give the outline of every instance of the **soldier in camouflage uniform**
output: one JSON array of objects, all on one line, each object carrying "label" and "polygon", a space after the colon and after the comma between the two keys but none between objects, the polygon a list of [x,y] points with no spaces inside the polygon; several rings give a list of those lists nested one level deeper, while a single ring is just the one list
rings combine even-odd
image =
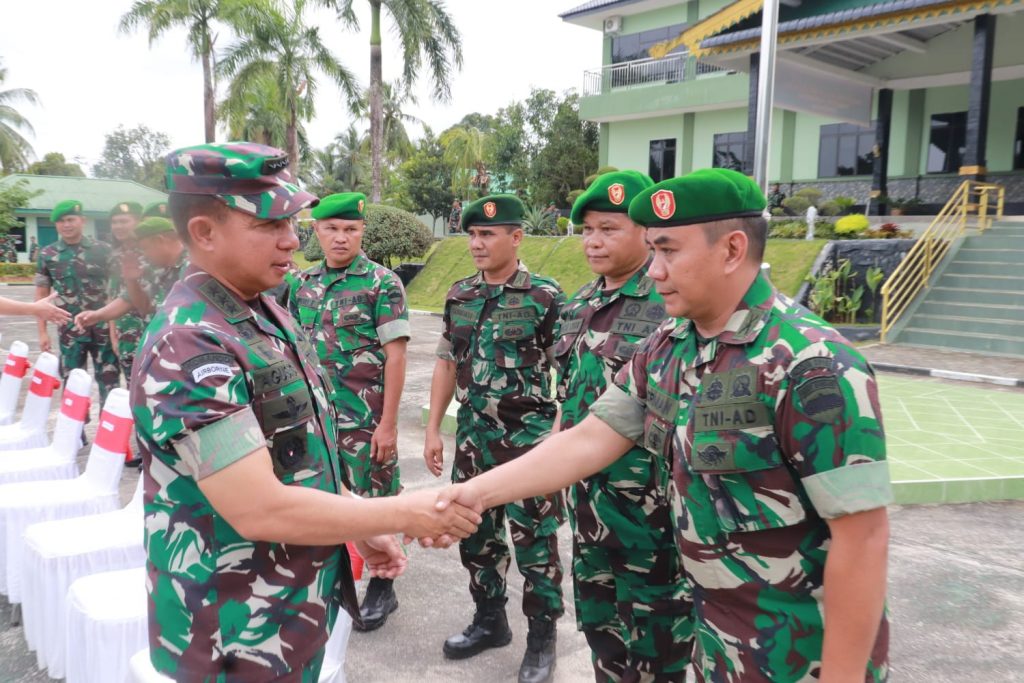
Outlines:
[{"label": "soldier in camouflage uniform", "polygon": [[[135,230],[141,218],[142,206],[135,202],[121,202],[113,207],[109,213],[112,235],[116,241],[110,260],[109,273],[108,301],[119,299],[125,286],[125,277],[138,272],[140,255],[137,245]],[[135,354],[145,326],[140,312],[136,308],[132,307],[111,322],[111,332],[120,367],[127,381],[130,376]]]},{"label": "soldier in camouflage uniform", "polygon": [[404,554],[393,536],[375,536],[425,526],[428,536],[449,533],[462,538],[474,529],[477,516],[469,511],[442,519],[428,493],[408,499],[354,500],[342,486],[334,436],[334,418],[323,373],[312,345],[288,314],[260,292],[279,283],[297,241],[289,218],[316,199],[291,183],[286,154],[251,142],[187,147],[168,156],[170,208],[180,235],[196,248],[184,279],[175,285],[147,329],[134,370],[130,396],[145,463],[145,517],[150,623],[150,654],[155,669],[177,681],[316,682],[325,644],[339,604],[358,615],[345,539],[370,539],[358,545],[374,573],[395,576],[405,568]]},{"label": "soldier in camouflage uniform", "polygon": [[[608,468],[570,487],[568,501],[574,535],[573,572],[578,627],[588,638],[597,682],[611,681],[684,681],[692,644],[692,605],[671,530],[671,507],[667,497],[668,463],[637,445]],[[561,405],[560,429],[568,429],[584,419],[590,407],[635,352],[638,344],[665,319],[665,308],[646,272],[650,259],[644,228],[632,222],[627,215],[630,200],[653,183],[646,175],[633,171],[619,171],[599,176],[574,204],[570,220],[582,228],[584,250],[596,278],[573,296],[562,310],[555,353],[559,369],[558,394]]]},{"label": "soldier in camouflage uniform", "polygon": [[188,253],[169,219],[158,217],[151,217],[143,220],[137,229],[139,248],[146,260],[137,280],[127,280],[122,296],[130,299],[143,314],[146,325],[150,322],[155,311],[164,301],[172,286],[183,278],[189,264]]},{"label": "soldier in camouflage uniform", "polygon": [[33,236],[30,240],[29,257],[29,263],[36,263],[38,259],[39,247],[36,237]]},{"label": "soldier in camouflage uniform", "polygon": [[[81,201],[67,199],[57,204],[51,213],[51,219],[57,226],[59,240],[40,251],[35,280],[37,300],[47,297],[53,288],[59,295],[57,303],[73,316],[85,310],[101,308],[106,303],[107,271],[110,246],[83,234],[84,224]],[[86,367],[87,359],[91,357],[102,403],[111,389],[119,385],[119,373],[116,356],[112,347],[109,330],[105,327],[81,330],[70,322],[58,328],[62,379],[66,379],[72,369]],[[51,345],[45,322],[41,320],[39,324],[40,346],[41,351],[50,351]]]},{"label": "soldier in camouflage uniform", "polygon": [[[397,448],[398,409],[405,378],[406,346],[411,335],[404,289],[399,278],[391,271],[369,260],[361,249],[365,220],[366,196],[360,193],[343,193],[326,196],[312,212],[315,233],[324,253],[324,261],[300,273],[289,297],[289,310],[306,334],[314,341],[319,359],[326,368],[331,387],[330,397],[337,413],[338,442],[346,483],[359,495],[371,497],[396,496],[401,490]],[[389,615],[399,607],[391,580],[376,578],[370,580],[361,609],[361,630],[374,630],[383,626]]]},{"label": "soldier in camouflage uniform", "polygon": [[516,462],[444,494],[441,498],[482,507],[556,488],[610,464],[636,440],[672,462],[674,525],[686,575],[693,587],[696,641],[695,668],[699,682],[786,683],[814,680],[887,681],[888,626],[884,608],[888,529],[886,506],[892,500],[876,381],[866,360],[826,322],[777,292],[759,270],[766,235],[765,197],[750,178],[726,169],[707,169],[658,184],[639,194],[630,205],[630,218],[647,226],[655,257],[649,272],[672,317],[647,339],[580,425],[556,436]]},{"label": "soldier in camouflage uniform", "polygon": [[[454,392],[459,403],[453,481],[466,481],[498,465],[513,460],[550,434],[556,413],[550,380],[555,324],[565,297],[555,281],[531,273],[516,258],[522,235],[523,204],[513,195],[488,196],[466,207],[462,215],[463,227],[470,233],[470,249],[480,273],[455,283],[448,292],[432,387],[425,460],[433,475],[440,476],[443,460],[440,424]],[[444,654],[451,659],[468,658],[487,648],[506,645],[511,639],[505,611],[506,573],[511,560],[503,523],[508,518],[519,571],[525,579],[523,610],[529,620],[528,646],[519,673],[520,682],[548,681],[555,665],[556,620],[562,615],[561,570],[556,533],[564,517],[561,495],[527,498],[487,512],[479,532],[459,545],[462,562],[470,574],[470,592],[477,606],[473,622],[464,632],[445,641]]]}]

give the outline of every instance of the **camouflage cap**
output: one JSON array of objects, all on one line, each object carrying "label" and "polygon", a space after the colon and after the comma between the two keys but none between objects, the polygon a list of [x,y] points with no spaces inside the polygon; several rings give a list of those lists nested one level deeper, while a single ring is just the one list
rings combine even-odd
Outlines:
[{"label": "camouflage cap", "polygon": [[145,218],[136,229],[136,238],[141,239],[168,232],[174,232],[175,228],[172,222],[165,218],[155,216]]},{"label": "camouflage cap", "polygon": [[50,218],[51,222],[55,222],[66,216],[73,215],[83,215],[82,203],[78,200],[72,199],[68,199],[60,202],[55,205],[51,212]]},{"label": "camouflage cap", "polygon": [[612,213],[628,213],[631,200],[640,192],[653,185],[653,180],[645,174],[630,170],[625,170],[606,173],[596,178],[582,195],[578,197],[572,208],[570,219],[573,224],[582,225],[584,214],[588,211],[594,211]]},{"label": "camouflage cap", "polygon": [[146,206],[142,214],[143,218],[150,217],[166,217],[168,214],[168,206],[166,201],[157,201],[159,202],[154,202]]},{"label": "camouflage cap", "polygon": [[216,196],[225,202],[229,207],[259,218],[274,220],[293,216],[304,208],[317,205],[318,200],[315,196],[300,189],[288,170],[288,155],[281,150],[251,142],[231,142],[206,144],[183,148],[170,153],[167,158],[167,186],[170,193]]},{"label": "camouflage cap", "polygon": [[119,215],[131,215],[140,218],[142,214],[142,206],[137,202],[120,202],[110,209],[109,213],[109,217],[112,218]]},{"label": "camouflage cap", "polygon": [[691,172],[684,176],[665,180],[642,191],[632,201],[629,208],[629,216],[636,223],[651,228],[664,228],[705,223],[740,217],[753,217],[762,215],[766,205],[766,199],[759,187],[752,179],[739,172],[722,168],[708,168]]}]

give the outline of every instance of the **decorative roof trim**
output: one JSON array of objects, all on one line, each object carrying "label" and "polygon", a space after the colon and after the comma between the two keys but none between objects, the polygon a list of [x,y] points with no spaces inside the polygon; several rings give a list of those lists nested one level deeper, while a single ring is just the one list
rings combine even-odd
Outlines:
[{"label": "decorative roof trim", "polygon": [[725,7],[685,30],[680,36],[652,47],[649,51],[649,55],[656,59],[663,58],[672,50],[685,44],[694,55],[704,39],[716,35],[754,14],[763,7],[763,0],[739,0],[734,3]]}]

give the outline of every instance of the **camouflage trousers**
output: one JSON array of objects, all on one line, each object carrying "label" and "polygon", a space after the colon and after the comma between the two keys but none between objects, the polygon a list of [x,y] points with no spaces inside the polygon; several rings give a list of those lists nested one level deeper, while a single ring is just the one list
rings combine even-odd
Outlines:
[{"label": "camouflage trousers", "polygon": [[[483,519],[476,532],[459,543],[461,561],[470,574],[470,593],[476,603],[486,599],[505,597],[507,587],[507,573],[511,559],[505,531],[505,520],[508,519],[518,569],[524,579],[522,610],[526,616],[555,620],[564,613],[561,584],[563,573],[557,542],[557,530],[564,520],[564,503],[560,493],[554,496],[532,498],[489,509],[482,514]],[[452,475],[453,482],[464,481],[489,468],[481,468],[482,455],[475,449],[467,448],[466,442],[461,442],[457,450]]]},{"label": "camouflage trousers", "polygon": [[[117,353],[120,369],[125,378],[127,386],[130,381],[132,367],[138,347],[144,332],[144,326],[141,320],[130,314],[118,320],[116,324],[117,332]],[[124,321],[131,316],[132,320]]]},{"label": "camouflage trousers", "polygon": [[398,495],[401,491],[400,474],[397,454],[385,462],[380,462],[371,457],[371,441],[375,427],[369,428],[343,429],[338,432],[338,449],[344,477],[349,488],[358,495],[368,497],[385,497]]},{"label": "camouflage trousers", "polygon": [[666,549],[623,549],[580,543],[574,538],[573,576],[578,629],[584,633],[591,650],[595,679],[599,683],[655,683],[682,682],[691,659],[694,631],[692,596],[682,573],[679,553],[674,546]]},{"label": "camouflage trousers", "polygon": [[120,376],[118,361],[112,346],[108,328],[104,325],[97,325],[82,333],[74,332],[70,326],[65,326],[60,329],[58,336],[60,352],[60,369],[61,379],[66,380],[72,369],[85,369],[89,358],[91,357],[94,375],[98,386],[101,406],[105,403],[107,396],[112,389],[118,387]]}]

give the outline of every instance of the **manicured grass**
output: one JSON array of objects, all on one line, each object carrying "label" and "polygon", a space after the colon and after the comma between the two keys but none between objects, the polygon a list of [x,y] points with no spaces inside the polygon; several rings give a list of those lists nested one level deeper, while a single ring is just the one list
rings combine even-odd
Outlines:
[{"label": "manicured grass", "polygon": [[[474,273],[474,266],[469,255],[466,237],[450,237],[437,242],[431,253],[424,269],[412,282],[408,288],[409,303],[412,308],[437,312],[442,311],[444,297],[452,282]],[[583,253],[582,237],[574,236],[561,238],[539,237],[526,237],[520,249],[520,258],[532,271],[555,279],[569,296],[593,278]],[[796,292],[825,241],[770,240],[767,248],[766,259],[772,266],[772,279],[782,292],[792,295]]]}]

